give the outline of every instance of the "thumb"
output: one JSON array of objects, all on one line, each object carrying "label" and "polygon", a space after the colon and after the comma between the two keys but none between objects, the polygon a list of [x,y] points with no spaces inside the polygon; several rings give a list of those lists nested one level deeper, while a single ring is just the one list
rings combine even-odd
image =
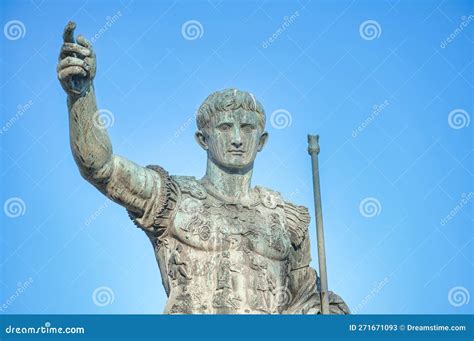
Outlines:
[{"label": "thumb", "polygon": [[73,43],[75,42],[74,37],[74,31],[76,27],[76,26],[75,22],[71,21],[69,21],[64,30],[63,37],[64,44],[65,43]]}]

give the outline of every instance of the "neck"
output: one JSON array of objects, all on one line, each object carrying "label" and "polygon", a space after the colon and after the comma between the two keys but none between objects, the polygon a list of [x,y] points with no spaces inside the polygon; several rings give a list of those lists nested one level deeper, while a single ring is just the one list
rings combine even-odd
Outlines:
[{"label": "neck", "polygon": [[206,173],[202,181],[209,183],[212,187],[212,190],[221,196],[233,199],[237,199],[242,198],[242,199],[249,198],[251,191],[251,181],[253,170],[253,165],[252,165],[245,169],[233,170],[225,169],[220,167],[208,158]]}]

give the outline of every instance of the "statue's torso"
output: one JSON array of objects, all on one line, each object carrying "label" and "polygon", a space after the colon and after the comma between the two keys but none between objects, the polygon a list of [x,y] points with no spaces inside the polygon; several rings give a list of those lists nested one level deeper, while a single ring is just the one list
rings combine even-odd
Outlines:
[{"label": "statue's torso", "polygon": [[291,242],[284,210],[276,196],[263,189],[256,188],[256,200],[247,206],[227,204],[207,193],[198,181],[188,178],[176,178],[180,191],[180,198],[177,203],[167,231],[156,245],[157,256],[163,279],[169,298],[165,309],[165,313],[278,313],[289,301],[288,282]]}]

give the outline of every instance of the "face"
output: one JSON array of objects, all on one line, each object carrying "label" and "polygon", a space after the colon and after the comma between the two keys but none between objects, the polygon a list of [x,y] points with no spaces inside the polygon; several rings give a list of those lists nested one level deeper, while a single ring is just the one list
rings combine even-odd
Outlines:
[{"label": "face", "polygon": [[259,126],[258,116],[255,112],[239,109],[232,112],[221,113],[213,117],[206,132],[197,132],[196,135],[198,141],[201,146],[208,151],[208,157],[215,163],[222,168],[230,170],[244,170],[252,166],[257,154],[263,147],[268,136]]}]

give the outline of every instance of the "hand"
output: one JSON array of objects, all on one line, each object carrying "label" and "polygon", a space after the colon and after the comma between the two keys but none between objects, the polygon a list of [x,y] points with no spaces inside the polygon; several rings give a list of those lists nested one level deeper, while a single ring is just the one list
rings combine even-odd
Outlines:
[{"label": "hand", "polygon": [[77,44],[74,38],[74,30],[77,25],[73,22],[69,22],[65,28],[63,36],[64,43],[61,49],[57,70],[58,78],[65,92],[70,96],[79,96],[87,91],[91,86],[96,73],[96,58],[90,42],[81,35],[77,36]]}]

